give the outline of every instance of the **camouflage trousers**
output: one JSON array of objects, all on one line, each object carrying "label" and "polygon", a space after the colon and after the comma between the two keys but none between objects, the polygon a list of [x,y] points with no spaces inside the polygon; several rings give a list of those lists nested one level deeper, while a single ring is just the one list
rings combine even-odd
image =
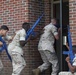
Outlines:
[{"label": "camouflage trousers", "polygon": [[66,72],[61,72],[57,75],[76,75],[76,73],[73,73],[65,71]]},{"label": "camouflage trousers", "polygon": [[11,54],[10,53],[12,60],[13,71],[12,75],[20,75],[21,71],[22,71],[26,64],[24,59],[22,55],[14,51],[10,52]]},{"label": "camouflage trousers", "polygon": [[41,57],[44,63],[37,68],[39,68],[41,72],[45,70],[52,64],[52,71],[51,75],[57,75],[59,68],[58,59],[56,55],[56,53],[52,53],[48,50],[39,50],[39,51],[41,55]]}]

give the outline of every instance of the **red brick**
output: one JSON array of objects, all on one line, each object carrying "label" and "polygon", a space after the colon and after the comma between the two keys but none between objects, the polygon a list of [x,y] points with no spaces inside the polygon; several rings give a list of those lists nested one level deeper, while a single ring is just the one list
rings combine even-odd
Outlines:
[{"label": "red brick", "polygon": [[70,4],[69,9],[69,10],[73,10],[71,11],[69,11],[69,15],[70,25],[72,28],[71,33],[73,33],[72,36],[73,41],[72,39],[73,42],[71,43],[76,44],[75,37],[76,39],[75,33],[76,35],[76,20],[75,22],[76,18],[76,8],[75,10],[76,6],[74,3],[75,3],[75,0],[69,0],[69,6]]}]

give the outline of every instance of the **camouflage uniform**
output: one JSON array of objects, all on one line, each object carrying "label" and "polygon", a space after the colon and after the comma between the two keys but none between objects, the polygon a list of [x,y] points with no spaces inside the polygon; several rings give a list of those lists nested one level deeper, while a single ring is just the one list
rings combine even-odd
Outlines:
[{"label": "camouflage uniform", "polygon": [[50,24],[44,27],[44,32],[41,36],[38,47],[38,49],[41,55],[41,57],[44,63],[38,67],[42,73],[43,70],[46,70],[52,63],[52,71],[51,75],[57,75],[59,67],[58,62],[58,60],[53,46],[55,38],[53,37],[58,34],[57,29],[55,26],[50,23]]},{"label": "camouflage uniform", "polygon": [[[64,72],[60,72],[59,75],[76,75],[76,73],[66,72],[68,71],[62,71]],[[76,66],[76,53],[75,55],[75,59],[74,57],[72,65],[75,66]]]},{"label": "camouflage uniform", "polygon": [[[4,73],[3,67],[4,69],[2,61],[0,58],[0,75],[3,75]],[[2,37],[3,39],[8,41],[12,39],[12,37],[7,35],[4,37]]]},{"label": "camouflage uniform", "polygon": [[17,31],[15,37],[14,37],[12,42],[10,43],[8,47],[8,51],[12,59],[13,72],[12,75],[20,75],[20,73],[25,66],[26,65],[25,61],[23,57],[23,52],[22,47],[21,47],[19,42],[22,40],[26,41],[25,40],[26,33],[24,29],[20,29],[22,30]]}]

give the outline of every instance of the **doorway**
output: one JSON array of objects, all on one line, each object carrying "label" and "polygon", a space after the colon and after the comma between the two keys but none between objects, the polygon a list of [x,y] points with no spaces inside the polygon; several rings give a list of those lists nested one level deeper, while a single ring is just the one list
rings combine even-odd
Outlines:
[{"label": "doorway", "polygon": [[[60,8],[60,0],[51,0],[51,4],[52,2],[51,7],[51,17],[56,17],[54,18],[58,19],[58,22],[61,26],[60,21],[61,18],[62,20],[62,26],[59,27],[63,27],[60,29],[62,29],[62,33],[61,34],[63,35],[60,35],[60,40],[58,41],[56,43],[56,50],[59,61],[60,66],[59,71],[67,71],[68,69],[68,67],[66,61],[65,62],[66,55],[64,55],[62,54],[63,50],[66,50],[66,47],[64,46],[62,41],[61,40],[63,40],[63,36],[67,36],[67,25],[69,25],[69,0],[63,0],[62,3],[62,18],[60,15],[60,11],[61,13]],[[62,51],[60,50],[61,48],[59,48],[60,46],[61,43],[63,45],[60,47],[62,47]]]}]

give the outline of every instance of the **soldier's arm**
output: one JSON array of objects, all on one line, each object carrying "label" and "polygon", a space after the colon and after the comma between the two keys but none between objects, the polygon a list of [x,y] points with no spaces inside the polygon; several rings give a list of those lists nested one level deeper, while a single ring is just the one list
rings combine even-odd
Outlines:
[{"label": "soldier's arm", "polygon": [[54,25],[51,29],[52,32],[56,40],[60,39],[59,38],[58,31],[57,33],[57,29]]},{"label": "soldier's arm", "polygon": [[21,41],[20,42],[21,47],[24,47],[27,42],[28,41],[23,41],[25,40]]},{"label": "soldier's arm", "polygon": [[10,36],[11,35],[7,35],[4,37],[2,38],[9,42],[10,41],[12,41],[15,35],[15,32],[14,34]]},{"label": "soldier's arm", "polygon": [[76,70],[76,66],[72,66],[70,62],[66,62],[68,63],[68,66],[71,72],[74,73]]},{"label": "soldier's arm", "polygon": [[23,31],[21,31],[19,35],[20,37],[19,41],[20,39],[20,45],[21,47],[26,46],[24,45],[28,42],[25,40],[26,33]]},{"label": "soldier's arm", "polygon": [[68,42],[67,44],[66,42],[66,46],[69,51],[69,49]]},{"label": "soldier's arm", "polygon": [[30,40],[34,40],[38,38],[44,33],[44,29],[43,29],[39,31],[34,32],[37,34],[35,36],[31,35],[30,38]]},{"label": "soldier's arm", "polygon": [[58,40],[59,38],[58,34],[54,35],[55,39]]},{"label": "soldier's arm", "polygon": [[[70,56],[66,57],[66,61],[71,72],[74,73],[76,70],[76,66],[71,64],[70,61],[70,57],[68,57]],[[75,65],[75,62],[74,63]]]}]

